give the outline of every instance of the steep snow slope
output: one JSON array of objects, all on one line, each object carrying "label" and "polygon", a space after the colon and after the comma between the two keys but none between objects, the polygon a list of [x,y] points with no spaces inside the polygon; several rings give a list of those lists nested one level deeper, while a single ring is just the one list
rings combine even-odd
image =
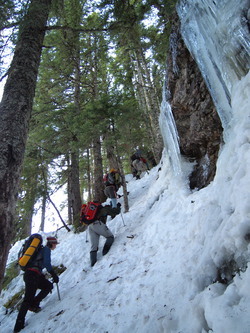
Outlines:
[{"label": "steep snow slope", "polygon": [[[89,242],[86,242],[86,233],[75,234],[62,229],[58,233],[60,244],[52,254],[53,263],[57,265],[62,263],[68,268],[60,277],[61,302],[58,299],[56,289],[41,303],[43,309],[39,314],[28,313],[25,333],[61,332],[78,333],[172,333],[248,333],[250,326],[250,298],[249,294],[250,272],[248,265],[250,254],[249,241],[247,236],[250,232],[250,207],[249,203],[250,171],[248,167],[250,160],[250,122],[249,98],[250,74],[234,88],[233,99],[234,117],[226,144],[222,147],[217,166],[217,174],[214,181],[206,188],[199,191],[190,192],[186,184],[187,175],[190,170],[190,164],[182,161],[183,179],[176,179],[171,170],[168,157],[164,154],[162,164],[154,168],[140,180],[135,180],[128,176],[128,184],[130,211],[108,221],[108,225],[115,235],[115,241],[109,253],[104,258],[99,254],[97,264],[91,269],[89,263]],[[17,313],[5,314],[3,304],[23,286],[21,275],[10,284],[9,290],[2,292],[0,304],[0,330],[4,333],[12,332]],[[216,278],[218,269],[233,259],[240,271],[229,284],[213,283]],[[9,262],[15,259],[21,242],[17,242],[10,251]],[[105,241],[101,240],[100,249]]]}]

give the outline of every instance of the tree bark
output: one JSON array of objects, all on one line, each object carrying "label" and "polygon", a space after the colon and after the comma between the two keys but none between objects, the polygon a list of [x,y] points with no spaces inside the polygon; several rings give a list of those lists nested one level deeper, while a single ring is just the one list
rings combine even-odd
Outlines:
[{"label": "tree bark", "polygon": [[[26,202],[24,211],[22,216],[23,222],[24,222],[23,227],[19,234],[21,238],[25,238],[31,235],[32,225],[32,220],[34,212],[34,208],[36,201],[36,193],[37,189],[36,184],[34,181],[32,185],[28,180],[27,184],[31,186],[27,190],[26,196],[22,199]],[[34,180],[38,181],[36,175]]]},{"label": "tree bark", "polygon": [[136,82],[136,94],[138,98],[139,103],[145,114],[149,122],[148,125],[149,134],[151,138],[152,144],[152,150],[156,161],[159,163],[161,158],[163,147],[163,140],[161,134],[159,123],[160,105],[155,89],[151,80],[150,75],[143,52],[139,45],[134,51],[130,51],[131,67],[132,65],[135,80]]},{"label": "tree bark", "polygon": [[109,162],[109,167],[110,169],[114,168],[115,169],[119,169],[120,165],[118,163],[114,150],[114,146],[112,144],[108,144],[106,149],[107,151],[107,158]]},{"label": "tree bark", "polygon": [[42,209],[41,218],[41,222],[39,230],[43,231],[44,233],[45,227],[45,219],[46,209],[47,195],[47,191],[48,190],[44,191],[42,198]]},{"label": "tree bark", "polygon": [[79,223],[79,219],[81,207],[81,195],[80,191],[79,172],[79,155],[78,151],[76,152],[72,152],[71,155],[71,161],[69,177],[70,186],[71,194],[70,193],[71,200],[71,204],[73,216],[73,221],[74,225]]},{"label": "tree bark", "polygon": [[13,225],[21,167],[23,162],[29,123],[35,92],[36,83],[45,33],[45,29],[48,18],[51,2],[51,0],[32,0],[28,10],[20,26],[19,35],[12,62],[8,74],[8,78],[5,86],[2,100],[0,106],[0,212],[0,291],[2,284],[3,276],[13,234]]},{"label": "tree bark", "polygon": [[125,213],[129,211],[128,194],[127,190],[127,186],[124,172],[122,162],[120,158],[119,152],[118,151],[118,147],[116,143],[117,159],[117,163],[119,167],[120,174],[122,179],[123,192],[124,206]]},{"label": "tree bark", "polygon": [[87,201],[90,201],[92,196],[91,178],[91,174],[90,159],[90,152],[88,147],[87,152],[87,176],[88,182],[87,180],[88,192],[88,196]]},{"label": "tree bark", "polygon": [[101,150],[101,145],[100,138],[96,138],[93,143],[94,161],[94,200],[101,201],[99,202],[103,202],[107,199],[106,198],[104,194],[103,173],[103,168]]},{"label": "tree bark", "polygon": [[[71,170],[72,176],[71,174],[72,184],[72,196],[73,200],[72,204],[73,216],[73,222],[76,226],[79,222],[79,218],[81,209],[82,201],[80,187],[79,164],[79,149],[75,149],[75,151],[71,153]],[[74,33],[73,38],[75,42],[74,45],[74,70],[75,75],[74,86],[74,98],[75,112],[78,116],[81,112],[81,98],[80,93],[81,81],[80,58],[79,34],[80,33]],[[74,136],[73,141],[78,139]]]}]

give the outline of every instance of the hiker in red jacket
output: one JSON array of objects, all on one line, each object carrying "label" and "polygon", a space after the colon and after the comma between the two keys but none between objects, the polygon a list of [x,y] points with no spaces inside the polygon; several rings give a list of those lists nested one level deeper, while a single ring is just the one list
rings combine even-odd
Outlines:
[{"label": "hiker in red jacket", "polygon": [[102,206],[96,217],[95,221],[88,226],[91,244],[90,256],[90,260],[91,266],[94,266],[97,260],[97,254],[100,236],[102,236],[106,238],[106,242],[105,243],[102,251],[102,255],[106,255],[110,249],[114,241],[114,236],[113,234],[106,224],[108,214],[112,218],[113,218],[118,214],[120,213],[120,204],[118,204],[116,208],[113,208],[109,205]]}]

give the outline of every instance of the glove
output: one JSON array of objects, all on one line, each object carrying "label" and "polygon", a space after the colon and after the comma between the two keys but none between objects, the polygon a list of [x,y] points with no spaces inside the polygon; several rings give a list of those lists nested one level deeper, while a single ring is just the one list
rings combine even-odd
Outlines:
[{"label": "glove", "polygon": [[59,282],[59,278],[55,272],[53,271],[50,272],[50,273],[53,279],[53,283],[58,283]]}]

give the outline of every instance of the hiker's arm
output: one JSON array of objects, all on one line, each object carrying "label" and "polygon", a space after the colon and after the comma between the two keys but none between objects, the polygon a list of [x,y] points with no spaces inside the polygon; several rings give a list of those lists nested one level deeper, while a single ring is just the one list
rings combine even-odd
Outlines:
[{"label": "hiker's arm", "polygon": [[109,205],[104,205],[106,206],[102,207],[98,215],[97,219],[101,220],[104,223],[106,223],[107,215],[110,215],[112,219],[113,218],[118,214],[120,213],[120,205],[119,203],[117,208],[113,208]]},{"label": "hiker's arm", "polygon": [[51,253],[50,249],[46,246],[44,248],[43,264],[44,268],[46,268],[46,270],[50,273],[52,271],[51,260]]},{"label": "hiker's arm", "polygon": [[46,246],[44,249],[44,256],[43,260],[44,266],[51,275],[53,279],[53,282],[58,283],[59,281],[59,279],[57,275],[54,271],[51,264],[51,250]]},{"label": "hiker's arm", "polygon": [[113,218],[118,214],[120,213],[120,205],[117,206],[117,208],[112,208],[112,207],[108,205],[104,207],[105,211],[106,211],[106,215],[110,215]]}]

